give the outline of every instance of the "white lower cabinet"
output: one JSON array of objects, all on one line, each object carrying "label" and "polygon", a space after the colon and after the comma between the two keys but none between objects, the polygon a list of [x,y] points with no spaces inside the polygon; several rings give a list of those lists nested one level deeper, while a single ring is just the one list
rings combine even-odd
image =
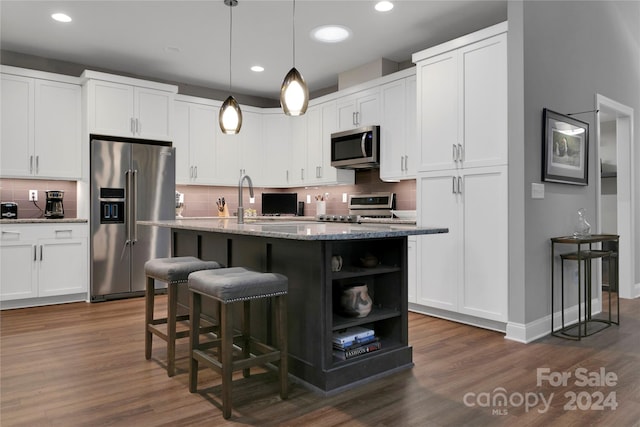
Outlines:
[{"label": "white lower cabinet", "polygon": [[418,197],[419,226],[437,225],[449,228],[449,233],[422,236],[418,236],[418,249],[420,278],[418,282],[416,303],[422,305],[495,321],[506,322],[508,318],[508,205],[507,200],[508,166],[499,166],[419,174],[417,185]]},{"label": "white lower cabinet", "polygon": [[[50,224],[1,224],[0,229],[0,299],[3,308],[10,307],[5,302],[15,300],[30,300],[15,306],[43,305],[47,303],[46,297],[56,297],[68,295],[76,295],[73,300],[85,299],[88,288],[88,224],[68,223]],[[61,302],[60,298],[49,302]],[[80,293],[83,298],[77,298]]]},{"label": "white lower cabinet", "polygon": [[409,236],[407,244],[408,284],[408,302],[413,303],[417,302],[418,270],[419,266],[417,256],[417,236]]}]

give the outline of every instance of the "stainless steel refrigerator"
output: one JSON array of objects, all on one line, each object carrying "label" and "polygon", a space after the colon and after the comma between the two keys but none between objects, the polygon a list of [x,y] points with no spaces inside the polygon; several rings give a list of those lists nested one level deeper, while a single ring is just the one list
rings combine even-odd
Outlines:
[{"label": "stainless steel refrigerator", "polygon": [[91,301],[99,301],[141,295],[145,289],[144,263],[149,259],[170,256],[171,237],[169,229],[137,225],[136,220],[152,220],[175,219],[175,148],[158,144],[92,139],[91,144]]}]

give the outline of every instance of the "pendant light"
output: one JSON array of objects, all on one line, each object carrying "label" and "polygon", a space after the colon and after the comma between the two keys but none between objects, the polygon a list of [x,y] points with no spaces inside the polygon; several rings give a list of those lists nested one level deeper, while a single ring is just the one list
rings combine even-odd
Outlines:
[{"label": "pendant light", "polygon": [[[242,123],[242,114],[239,105],[233,96],[231,94],[223,103],[219,112],[219,123],[221,130],[224,134],[235,134],[239,133]],[[229,54],[229,90],[231,93],[232,60],[231,62],[232,43],[232,8],[238,4],[238,0],[224,0],[225,5],[229,6],[230,14],[230,21]]]},{"label": "pendant light", "polygon": [[293,0],[293,68],[288,72],[283,81],[280,93],[280,98],[281,106],[285,114],[291,116],[296,116],[303,115],[307,110],[309,99],[309,94],[307,85],[299,71],[295,67],[295,0]]}]

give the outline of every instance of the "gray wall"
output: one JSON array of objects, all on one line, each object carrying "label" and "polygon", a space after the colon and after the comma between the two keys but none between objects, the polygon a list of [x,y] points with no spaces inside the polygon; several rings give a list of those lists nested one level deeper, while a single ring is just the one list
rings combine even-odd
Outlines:
[{"label": "gray wall", "polygon": [[[518,295],[524,291],[525,310],[524,322],[528,323],[550,314],[550,237],[571,234],[573,230],[573,218],[578,208],[586,208],[588,218],[592,224],[596,224],[596,198],[597,160],[595,156],[595,117],[593,113],[576,116],[590,125],[589,170],[589,185],[585,186],[545,183],[545,198],[533,200],[530,196],[531,182],[541,182],[542,111],[545,107],[565,114],[594,109],[596,92],[634,109],[634,165],[640,164],[640,61],[640,1],[526,1],[520,4],[510,4],[510,32],[522,31],[524,78],[524,188],[510,190],[510,197],[523,197],[518,191],[524,191],[524,255],[525,259],[524,288],[518,283],[513,283],[510,315],[520,309]],[[636,258],[640,252],[640,173],[636,169],[635,184],[636,217],[635,222],[635,242]],[[634,284],[640,280],[640,262],[636,261]],[[517,18],[517,8],[522,8],[521,21],[511,19],[512,13]],[[519,163],[513,163],[510,173],[518,169]]]}]

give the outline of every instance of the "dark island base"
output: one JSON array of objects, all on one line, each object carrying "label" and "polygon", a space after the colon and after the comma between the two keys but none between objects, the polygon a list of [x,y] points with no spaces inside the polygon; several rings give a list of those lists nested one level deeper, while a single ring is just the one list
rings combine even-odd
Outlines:
[{"label": "dark island base", "polygon": [[[407,240],[405,236],[379,239],[345,240],[298,240],[174,229],[172,233],[173,256],[193,255],[205,260],[215,260],[229,267],[241,266],[258,271],[282,273],[289,278],[288,309],[289,373],[323,394],[331,394],[413,366],[411,348],[408,343],[407,276]],[[355,326],[371,327],[382,344],[380,350],[342,361],[333,355],[332,338],[334,333]],[[354,284],[367,284],[374,308],[364,319],[340,316],[340,299],[342,288]],[[270,307],[267,302],[257,301],[252,306],[252,333],[269,343],[274,333],[269,318]],[[362,267],[360,258],[370,253],[378,258],[380,264],[371,268]],[[331,272],[331,257],[339,254],[343,259],[343,269],[338,272]],[[187,306],[187,287],[181,287],[179,294],[181,305]],[[212,305],[202,307],[210,315],[217,317],[216,308]]]}]

